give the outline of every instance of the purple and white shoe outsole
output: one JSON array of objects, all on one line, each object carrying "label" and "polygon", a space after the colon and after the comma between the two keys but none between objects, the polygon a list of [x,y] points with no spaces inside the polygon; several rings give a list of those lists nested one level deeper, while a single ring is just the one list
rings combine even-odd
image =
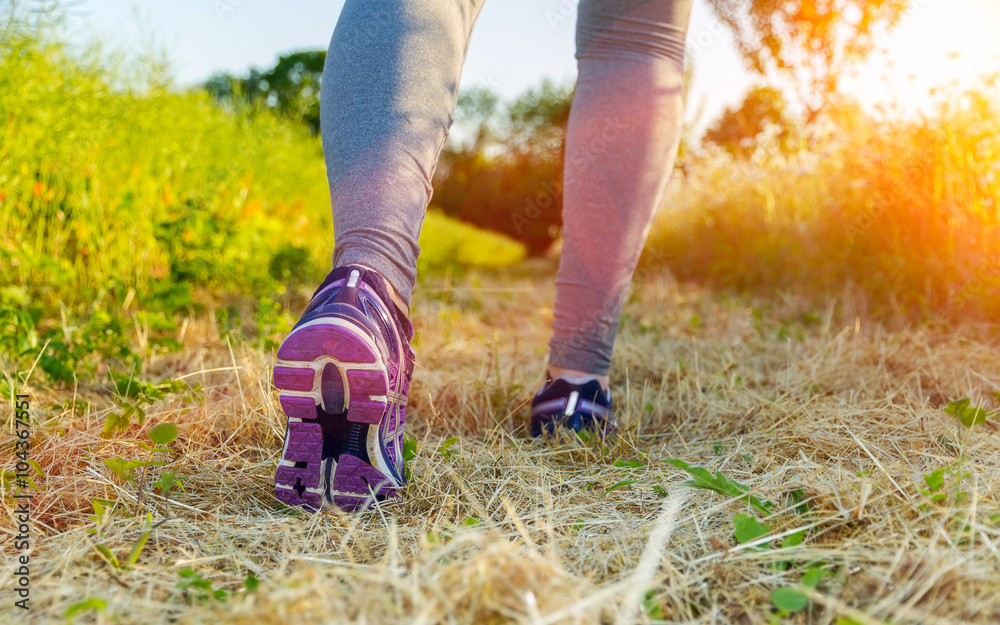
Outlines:
[{"label": "purple and white shoe outsole", "polygon": [[[280,403],[287,418],[287,431],[275,479],[275,496],[288,505],[316,511],[329,504],[347,511],[370,507],[377,501],[395,497],[402,485],[388,465],[401,459],[401,440],[408,382],[398,363],[386,363],[373,339],[350,320],[336,317],[319,317],[294,329],[278,350],[278,361],[274,368],[274,384],[280,391]],[[343,436],[356,436],[360,428],[350,428],[350,424],[369,424],[364,441],[354,440],[344,443],[366,448],[369,462],[349,453],[324,457],[324,427],[338,427]]]}]

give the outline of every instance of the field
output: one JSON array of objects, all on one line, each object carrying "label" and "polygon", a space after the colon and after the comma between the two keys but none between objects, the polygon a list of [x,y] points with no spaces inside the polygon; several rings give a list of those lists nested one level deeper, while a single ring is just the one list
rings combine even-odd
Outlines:
[{"label": "field", "polygon": [[[933,117],[876,120],[848,107],[831,117],[832,131],[791,150],[764,136],[746,160],[707,149],[684,157],[654,228],[622,318],[611,381],[623,433],[606,445],[584,438],[544,444],[526,436],[527,405],[541,381],[553,298],[554,258],[526,258],[523,245],[431,212],[424,225],[419,282],[414,293],[417,365],[407,414],[411,477],[402,500],[365,513],[307,515],[278,503],[271,491],[285,421],[270,379],[276,348],[326,271],[333,245],[320,142],[304,129],[244,102],[219,107],[204,93],[175,91],[154,59],[128,60],[95,49],[69,50],[51,28],[8,20],[0,46],[0,389],[5,401],[0,456],[5,507],[0,520],[0,622],[151,623],[787,623],[848,625],[1000,622],[1000,376],[996,356],[1000,335],[1000,218],[1000,98],[987,80],[982,93],[949,95]],[[31,495],[29,550],[21,546],[17,495]],[[17,422],[14,399],[23,393],[30,404],[28,428]],[[21,578],[30,582],[30,611],[14,607]]]},{"label": "field", "polygon": [[[1000,618],[998,555],[1000,516],[996,486],[1000,447],[993,424],[967,429],[942,409],[947,399],[968,396],[996,405],[996,342],[922,329],[890,330],[829,306],[805,321],[794,300],[769,308],[676,285],[665,273],[639,284],[627,310],[613,381],[627,431],[609,448],[573,442],[546,447],[524,436],[525,404],[539,381],[546,310],[552,294],[547,278],[525,276],[424,285],[416,295],[418,365],[411,398],[410,435],[417,445],[405,501],[365,514],[303,516],[278,506],[270,491],[284,421],[268,379],[272,353],[222,340],[209,324],[193,323],[189,330],[199,347],[161,359],[154,366],[159,375],[201,383],[199,399],[174,398],[149,406],[146,426],[172,420],[181,430],[164,470],[183,480],[183,488],[164,499],[147,487],[142,505],[156,523],[135,565],[123,562],[142,534],[146,515],[134,516],[137,488],[116,478],[101,459],[143,457],[144,427],[112,441],[100,438],[105,408],[78,415],[67,409],[36,427],[33,457],[45,470],[33,517],[44,537],[33,554],[33,622],[45,622],[87,599],[101,599],[102,610],[77,622],[191,622],[550,623],[652,622],[749,623],[785,622],[769,598],[774,588],[802,589],[809,606],[786,621],[802,623],[989,623]],[[766,515],[743,500],[682,484],[690,475],[666,462],[673,457],[749,485],[756,498],[775,504]],[[91,500],[118,501],[120,511],[94,518]],[[100,544],[119,560],[120,568],[107,563],[93,545]],[[65,395],[43,390],[32,397],[38,405]],[[525,309],[537,315],[538,323],[521,323]]]}]

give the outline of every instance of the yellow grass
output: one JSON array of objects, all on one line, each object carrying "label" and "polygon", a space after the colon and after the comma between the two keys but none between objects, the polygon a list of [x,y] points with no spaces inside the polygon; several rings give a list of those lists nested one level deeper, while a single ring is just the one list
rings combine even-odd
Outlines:
[{"label": "yellow grass", "polygon": [[[775,616],[768,596],[776,586],[797,585],[807,562],[821,563],[835,573],[809,595],[813,607],[788,619],[796,623],[991,623],[1000,619],[998,488],[1000,444],[991,423],[964,432],[940,406],[960,396],[993,408],[998,384],[995,341],[976,339],[980,327],[952,334],[876,325],[853,312],[851,298],[814,310],[816,323],[785,323],[801,316],[803,301],[792,299],[769,307],[676,285],[664,274],[645,272],[626,308],[612,379],[625,433],[608,449],[567,442],[548,447],[525,437],[526,404],[540,379],[552,291],[550,272],[427,282],[415,293],[418,364],[411,393],[409,432],[419,447],[403,502],[365,513],[289,516],[270,493],[284,422],[269,377],[274,355],[222,340],[204,317],[189,320],[185,350],[147,363],[152,374],[201,383],[201,398],[174,397],[151,407],[147,423],[109,441],[98,437],[111,402],[95,386],[60,392],[28,384],[32,404],[40,409],[74,394],[94,403],[85,414],[54,414],[34,425],[32,457],[45,471],[33,503],[32,610],[12,609],[13,523],[9,505],[4,515],[0,585],[4,590],[3,622],[57,622],[69,607],[89,597],[106,600],[106,608],[77,615],[80,623],[343,623],[635,623],[642,622],[767,623]],[[134,567],[116,572],[93,549],[100,542],[122,560],[140,535],[145,514],[132,518],[137,489],[122,486],[101,461],[112,456],[137,457],[148,427],[167,420],[180,424],[176,458],[166,468],[187,479],[184,490],[166,501],[147,488],[141,508],[152,512],[156,528]],[[811,498],[811,516],[780,509],[768,522],[775,544],[765,552],[733,540],[733,513],[753,513],[745,503],[679,485],[686,478],[667,458],[722,471],[775,503],[797,488]],[[954,477],[946,478],[947,502],[933,503],[919,492],[925,473],[960,462],[966,499],[956,503]],[[185,601],[177,573],[187,567],[230,595],[224,600]],[[89,533],[92,498],[120,501],[127,513],[100,524],[104,538]],[[778,541],[799,529],[809,529],[801,546],[778,549]],[[459,435],[449,459],[436,451],[444,439]],[[262,581],[253,593],[241,588],[250,572]],[[615,467],[618,459],[641,461],[639,468]],[[2,452],[11,459],[13,444],[7,434]]]}]

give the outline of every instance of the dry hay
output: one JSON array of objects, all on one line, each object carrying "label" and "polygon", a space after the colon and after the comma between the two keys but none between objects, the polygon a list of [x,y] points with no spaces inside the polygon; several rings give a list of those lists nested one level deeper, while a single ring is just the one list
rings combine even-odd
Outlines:
[{"label": "dry hay", "polygon": [[[776,586],[796,585],[809,562],[835,572],[810,595],[811,607],[787,619],[798,623],[984,623],[1000,621],[1000,509],[996,497],[1000,446],[992,424],[962,431],[941,406],[962,396],[992,409],[999,386],[995,344],[975,327],[955,331],[870,325],[847,298],[807,314],[794,298],[756,312],[748,301],[680,287],[663,276],[648,278],[630,299],[623,320],[613,382],[625,432],[609,449],[568,441],[548,446],[525,438],[526,405],[540,381],[552,291],[546,280],[523,276],[425,284],[415,293],[418,365],[412,389],[409,432],[419,446],[405,500],[365,514],[296,515],[277,508],[270,489],[284,422],[268,380],[272,354],[220,340],[210,321],[192,320],[187,331],[188,351],[150,363],[152,374],[200,383],[201,395],[177,395],[152,407],[146,424],[108,441],[98,436],[112,401],[91,388],[74,391],[93,403],[86,415],[57,411],[35,427],[33,457],[45,470],[33,508],[36,533],[32,564],[32,610],[17,622],[52,622],[85,597],[107,600],[104,612],[86,611],[76,622],[630,623],[634,622],[767,623],[775,613],[768,596]],[[140,535],[144,514],[134,519],[135,487],[123,487],[101,461],[112,456],[138,457],[147,427],[164,420],[179,423],[178,455],[167,467],[186,479],[184,490],[166,500],[146,489],[142,506],[159,523],[135,566],[116,572],[92,547],[98,541],[123,558]],[[732,515],[752,512],[747,503],[679,485],[689,476],[665,461],[672,457],[724,473],[784,508],[770,519],[771,549],[735,542]],[[924,475],[946,465],[960,468],[964,498],[956,502],[955,476],[946,476],[947,501],[934,503],[920,493]],[[185,567],[227,592],[225,600],[195,598],[196,590],[177,588]],[[92,533],[90,500],[120,501],[126,510]],[[14,542],[4,537],[0,586],[10,589]],[[67,391],[31,388],[36,408],[67,399]],[[812,512],[803,515],[784,505],[793,490],[808,497]],[[778,549],[780,540],[807,527],[802,545]],[[252,593],[242,587],[251,572],[262,581]],[[451,436],[461,437],[444,455],[437,450]],[[0,529],[13,535],[10,506]]]}]

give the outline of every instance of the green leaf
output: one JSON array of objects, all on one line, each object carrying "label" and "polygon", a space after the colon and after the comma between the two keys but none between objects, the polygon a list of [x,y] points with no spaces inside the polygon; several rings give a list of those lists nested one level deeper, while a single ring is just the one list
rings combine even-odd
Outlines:
[{"label": "green leaf", "polygon": [[176,488],[183,490],[182,480],[176,478],[177,471],[171,472],[165,472],[161,476],[160,480],[152,483],[152,486],[160,489],[162,496],[167,497]]},{"label": "green leaf", "polygon": [[660,620],[664,619],[664,615],[662,606],[656,598],[656,589],[649,589],[644,595],[642,603],[646,615],[652,619]]},{"label": "green leaf", "polygon": [[126,560],[126,564],[135,564],[142,550],[148,541],[152,529],[151,513],[147,513],[147,519],[142,533],[130,552]]},{"label": "green leaf", "polygon": [[92,609],[99,612],[105,610],[107,605],[105,599],[93,597],[95,598],[89,598],[71,605],[65,610],[65,619],[71,619],[78,614]]},{"label": "green leaf", "polygon": [[828,573],[825,569],[816,567],[809,570],[804,574],[801,580],[801,583],[805,588],[816,589]]},{"label": "green leaf", "polygon": [[972,409],[967,409],[960,418],[962,424],[969,428],[971,428],[987,421],[987,412],[982,408],[977,407]]},{"label": "green leaf", "polygon": [[465,519],[462,524],[463,526],[467,526],[469,527],[479,525],[483,522],[481,520],[475,517],[470,516]]},{"label": "green leaf", "polygon": [[186,578],[193,578],[197,575],[194,569],[186,568],[181,570],[177,573],[179,577]]},{"label": "green leaf", "polygon": [[970,398],[964,398],[959,400],[950,401],[944,409],[945,412],[957,418],[966,427],[971,428],[986,421],[988,414],[985,410],[979,407],[970,407]]},{"label": "green leaf", "polygon": [[459,441],[459,437],[451,437],[442,442],[437,451],[443,457],[447,460],[452,458],[457,452],[450,449],[453,445]]},{"label": "green leaf", "polygon": [[612,485],[605,491],[605,495],[610,492],[618,488],[622,488],[631,485],[640,481],[641,480],[623,480]]},{"label": "green leaf", "polygon": [[780,587],[772,590],[771,599],[772,604],[779,609],[787,613],[794,613],[803,610],[808,606],[809,600],[804,594],[797,590],[789,587]]},{"label": "green leaf", "polygon": [[133,460],[128,462],[119,457],[113,457],[102,461],[104,465],[110,469],[114,474],[127,483],[134,483],[134,473],[135,465],[132,464]]},{"label": "green leaf", "polygon": [[94,545],[94,547],[110,566],[116,570],[121,569],[120,564],[116,556],[104,545]]},{"label": "green leaf", "polygon": [[931,493],[935,492],[944,487],[944,478],[945,468],[941,468],[930,473],[931,474],[924,475],[924,480]]},{"label": "green leaf", "polygon": [[123,432],[127,430],[130,424],[130,421],[128,417],[118,413],[109,413],[106,418],[105,426],[102,431],[102,435],[104,438],[108,438],[114,434]]},{"label": "green leaf", "polygon": [[402,454],[405,462],[410,462],[416,457],[417,447],[415,439],[408,437],[403,437]]},{"label": "green leaf", "polygon": [[123,417],[130,419],[135,416],[135,421],[141,425],[144,424],[147,415],[146,410],[139,405],[123,401],[122,403],[123,407]]},{"label": "green leaf", "polygon": [[644,462],[637,460],[631,460],[627,461],[621,459],[614,461],[613,466],[617,468],[621,468],[636,469],[645,466]]},{"label": "green leaf", "polygon": [[259,579],[251,573],[252,574],[248,574],[244,581],[244,586],[248,592],[252,592],[256,590],[260,583]]},{"label": "green leaf", "polygon": [[793,547],[800,545],[803,541],[807,530],[803,530],[790,535],[783,539],[781,546],[783,548]]},{"label": "green leaf", "polygon": [[[766,524],[761,524],[754,516],[737,513],[733,518],[733,523],[735,530],[735,535],[738,542],[742,544],[750,542],[767,535],[770,531],[770,526]],[[760,545],[766,548],[768,545]]]},{"label": "green leaf", "polygon": [[156,445],[167,445],[175,440],[178,435],[178,430],[176,424],[169,422],[164,422],[152,427],[147,434],[148,438]]},{"label": "green leaf", "polygon": [[769,515],[774,506],[772,502],[766,501],[749,494],[749,487],[730,479],[719,471],[713,476],[708,470],[701,467],[693,467],[681,460],[675,459],[667,459],[668,463],[685,471],[694,477],[694,480],[682,483],[685,486],[706,489],[738,499],[747,498],[750,505],[765,515]]},{"label": "green leaf", "polygon": [[37,476],[41,477],[45,477],[46,475],[44,470],[38,462],[30,459],[25,462],[30,466]]},{"label": "green leaf", "polygon": [[790,509],[799,514],[804,514],[808,513],[811,507],[807,499],[807,495],[805,491],[801,489],[794,489],[784,495],[784,503],[785,507]]},{"label": "green leaf", "polygon": [[970,398],[962,398],[964,399],[950,401],[944,409],[946,413],[959,418],[960,416],[970,404]]},{"label": "green leaf", "polygon": [[109,369],[109,376],[112,380],[116,391],[119,396],[125,398],[137,398],[141,391],[141,382],[131,376],[119,373]]}]

